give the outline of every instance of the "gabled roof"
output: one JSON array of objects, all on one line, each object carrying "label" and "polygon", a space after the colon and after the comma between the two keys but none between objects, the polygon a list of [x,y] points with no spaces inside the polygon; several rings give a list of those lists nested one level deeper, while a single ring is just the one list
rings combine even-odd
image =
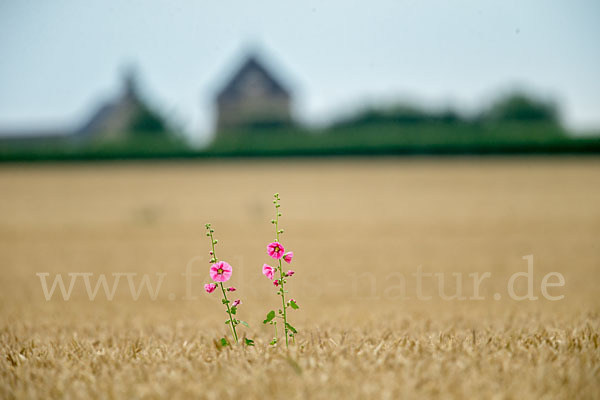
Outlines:
[{"label": "gabled roof", "polygon": [[[124,126],[131,122],[132,110],[137,110],[147,108],[138,93],[134,69],[128,68],[123,75],[123,86],[122,93],[113,100],[103,104],[92,114],[90,118],[75,131],[75,135],[86,136],[100,133],[105,129],[112,125],[111,129],[123,130],[128,127]],[[116,122],[117,126],[114,126]]]},{"label": "gabled roof", "polygon": [[96,112],[92,115],[90,119],[83,124],[75,133],[81,135],[92,134],[100,131],[105,128],[106,122],[112,117],[120,110],[122,106],[122,102],[107,102],[99,107]]},{"label": "gabled roof", "polygon": [[250,55],[228,82],[218,93],[216,98],[218,102],[239,98],[244,95],[244,90],[243,86],[245,81],[252,75],[261,77],[262,90],[266,92],[270,95],[290,97],[290,93],[260,61],[255,55]]}]

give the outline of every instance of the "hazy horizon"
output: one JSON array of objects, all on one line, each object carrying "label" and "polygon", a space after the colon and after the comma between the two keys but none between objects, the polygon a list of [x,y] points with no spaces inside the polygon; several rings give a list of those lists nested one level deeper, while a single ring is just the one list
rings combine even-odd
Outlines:
[{"label": "hazy horizon", "polygon": [[212,124],[212,95],[250,47],[256,46],[296,95],[296,112],[301,121],[320,124],[361,105],[386,102],[395,99],[410,99],[432,108],[452,105],[464,112],[480,108],[485,102],[515,87],[558,101],[566,125],[574,129],[600,128],[600,83],[597,78],[600,58],[594,38],[599,36],[600,4],[588,0],[553,5],[539,0],[524,2],[461,1],[461,8],[438,1],[379,1],[367,4],[337,1],[331,2],[236,4],[230,2],[203,5],[194,3],[92,1],[84,3],[68,0],[47,3],[0,2],[0,47],[4,56],[0,68],[0,129],[72,128],[86,119],[96,107],[119,92],[121,69],[128,65],[136,65],[149,100],[196,141],[208,139]]}]

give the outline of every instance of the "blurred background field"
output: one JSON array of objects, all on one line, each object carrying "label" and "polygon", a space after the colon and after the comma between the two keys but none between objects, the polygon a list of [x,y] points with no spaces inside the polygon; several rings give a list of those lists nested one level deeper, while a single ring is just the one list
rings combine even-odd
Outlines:
[{"label": "blurred background field", "polygon": [[[598,283],[600,219],[600,164],[593,158],[560,158],[364,159],[339,160],[235,161],[92,164],[4,165],[0,170],[0,237],[1,383],[2,397],[161,397],[261,395],[326,398],[335,393],[352,398],[375,396],[469,396],[591,398],[597,396],[600,359]],[[290,319],[301,332],[289,358],[282,349],[267,349],[272,332],[261,324],[264,314],[278,303],[272,286],[259,270],[268,259],[264,248],[273,235],[271,194],[281,193],[283,242],[295,255],[289,291],[302,307]],[[227,332],[218,298],[204,293],[201,285],[208,281],[208,246],[203,223],[212,222],[219,240],[218,253],[235,267],[232,282],[241,298],[240,317],[252,325],[246,333],[257,341],[256,349],[221,351],[211,342]],[[46,302],[37,272],[56,274],[132,272],[142,274],[167,273],[155,301],[144,291],[135,302],[124,279],[110,302],[102,291],[90,302],[81,281],[74,285],[72,297],[65,302],[58,292]],[[456,290],[451,273],[464,272],[463,295],[473,296],[469,273],[491,271],[492,277],[480,287],[485,300],[442,300],[431,278],[423,287],[433,300],[417,300],[412,275],[420,265],[426,271],[447,273],[445,294]],[[523,255],[534,254],[534,284],[537,301],[514,301],[507,297],[506,282],[514,272],[527,271]],[[561,301],[548,301],[540,295],[540,281],[547,272],[561,272],[566,286],[549,290],[552,295],[565,295]],[[191,280],[194,300],[182,300],[186,296],[185,269],[189,262],[199,275]],[[398,292],[398,273],[406,276],[406,296]],[[275,371],[283,374],[287,383],[273,381]],[[519,294],[527,288],[522,281],[517,287]]]},{"label": "blurred background field", "polygon": [[[39,2],[0,1],[0,398],[299,398],[491,398],[600,398],[600,313],[598,295],[600,256],[600,54],[598,50],[600,3],[589,0],[567,2],[468,0],[458,3],[439,0],[405,0],[214,3],[99,0]],[[261,273],[267,243],[273,239],[271,195],[281,193],[285,247],[295,252],[289,289],[300,308],[290,318],[301,333],[291,350],[268,346],[274,332],[260,322],[279,303],[273,286]],[[216,341],[228,332],[219,298],[202,291],[208,277],[207,221],[216,229],[219,256],[233,265],[241,318],[251,325],[242,332],[255,340],[256,347],[221,347]],[[508,295],[510,277],[527,270],[526,256],[533,256],[532,293],[538,300],[517,301]],[[550,302],[540,289],[550,273],[561,273],[565,285],[549,288],[550,296],[565,296]],[[46,300],[43,278],[50,288],[58,275],[70,293],[65,300],[58,286]],[[102,273],[116,290],[111,300],[97,284]],[[514,287],[520,296],[530,288],[522,276]],[[91,301],[85,278],[99,290]],[[476,292],[473,280],[489,273]],[[417,271],[426,274],[419,293]]]}]

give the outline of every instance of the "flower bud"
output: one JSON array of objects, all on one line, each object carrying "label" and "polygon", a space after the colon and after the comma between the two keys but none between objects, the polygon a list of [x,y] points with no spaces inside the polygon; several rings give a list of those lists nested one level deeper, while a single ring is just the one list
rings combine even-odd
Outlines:
[{"label": "flower bud", "polygon": [[217,285],[214,283],[204,284],[205,291],[210,294],[211,293],[216,289]]}]

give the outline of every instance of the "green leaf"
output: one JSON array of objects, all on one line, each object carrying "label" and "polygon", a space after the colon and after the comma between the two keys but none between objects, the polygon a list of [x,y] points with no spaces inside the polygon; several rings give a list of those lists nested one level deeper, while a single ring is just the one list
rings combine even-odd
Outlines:
[{"label": "green leaf", "polygon": [[265,324],[271,321],[275,318],[275,311],[271,310],[267,315],[265,321],[264,319],[263,324]]},{"label": "green leaf", "polygon": [[225,324],[229,324],[231,322],[229,319],[225,321]]},{"label": "green leaf", "polygon": [[291,308],[296,310],[300,308],[299,307],[294,300],[291,300],[290,303]]},{"label": "green leaf", "polygon": [[229,345],[229,344],[226,338],[224,337],[220,339],[221,346],[225,347],[225,346]]},{"label": "green leaf", "polygon": [[237,307],[230,307],[232,308],[230,310],[231,314],[235,315],[237,311]]},{"label": "green leaf", "polygon": [[225,304],[227,304],[231,301],[225,300],[227,299],[222,299],[222,303]]},{"label": "green leaf", "polygon": [[248,346],[254,346],[254,340],[246,338],[244,338],[245,344]]},{"label": "green leaf", "polygon": [[292,326],[288,323],[286,321],[286,324],[285,324],[290,331],[292,331],[295,335],[297,332],[297,330]]},{"label": "green leaf", "polygon": [[277,339],[275,338],[274,337],[270,343],[270,345],[275,345],[277,343]]},{"label": "green leaf", "polygon": [[245,326],[248,327],[249,327],[249,324],[247,322],[240,320],[239,319],[239,323],[240,323]]}]

